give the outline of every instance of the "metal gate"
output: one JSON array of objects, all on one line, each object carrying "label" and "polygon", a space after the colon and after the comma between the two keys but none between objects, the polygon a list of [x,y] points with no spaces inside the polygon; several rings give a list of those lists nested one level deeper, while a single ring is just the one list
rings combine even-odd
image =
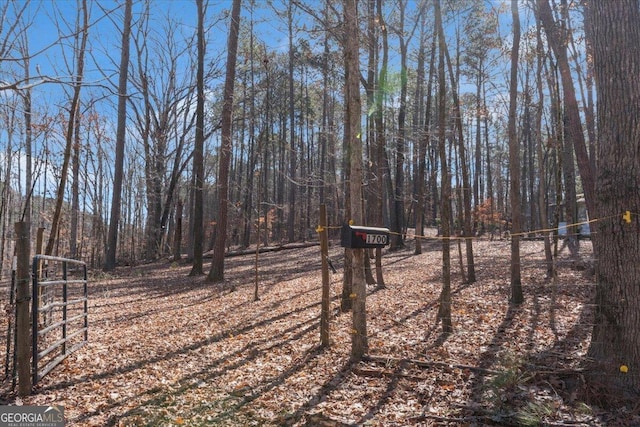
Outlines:
[{"label": "metal gate", "polygon": [[33,258],[32,269],[33,284],[32,289],[32,372],[34,385],[45,375],[61,362],[70,354],[85,345],[88,341],[88,305],[87,272],[86,263],[76,260],[42,255],[38,255]]}]

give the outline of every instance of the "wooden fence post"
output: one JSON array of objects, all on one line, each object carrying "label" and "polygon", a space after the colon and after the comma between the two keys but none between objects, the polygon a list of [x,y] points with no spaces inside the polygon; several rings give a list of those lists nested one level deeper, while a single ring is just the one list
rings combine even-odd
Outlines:
[{"label": "wooden fence post", "polygon": [[30,337],[31,330],[30,315],[30,302],[31,298],[30,287],[30,272],[29,268],[30,248],[30,224],[26,222],[15,222],[17,263],[16,274],[16,325],[17,329],[16,338],[17,371],[18,375],[18,392],[20,396],[26,396],[32,393],[30,347],[31,342]]},{"label": "wooden fence post", "polygon": [[321,343],[322,347],[329,347],[330,343],[329,332],[330,302],[330,285],[328,259],[328,239],[327,222],[326,205],[321,203],[320,208],[320,215],[318,231],[320,240],[321,257],[322,285],[321,314],[320,330],[321,332]]}]

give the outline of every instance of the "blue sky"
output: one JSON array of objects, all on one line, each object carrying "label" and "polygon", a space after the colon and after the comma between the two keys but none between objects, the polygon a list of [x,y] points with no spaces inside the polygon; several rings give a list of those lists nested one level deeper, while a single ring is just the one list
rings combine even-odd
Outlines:
[{"label": "blue sky", "polygon": [[[73,67],[72,45],[78,7],[78,0],[32,0],[26,15],[32,23],[27,32],[30,52],[35,55],[30,62],[30,77],[45,76],[69,82]],[[113,93],[117,78],[116,71],[121,48],[120,31],[122,24],[123,0],[87,1],[91,9],[88,54],[85,67],[85,81],[88,85],[83,91],[83,97],[98,94],[110,94],[107,99],[100,101],[101,108],[112,117],[115,113],[115,97]],[[185,38],[194,36],[196,23],[196,0],[153,0],[151,4],[151,29],[161,35],[168,16],[178,22],[178,32]],[[277,16],[275,9],[264,0],[256,0],[253,15],[256,34],[272,51],[285,52],[288,48],[285,16]],[[211,27],[208,37],[209,41],[207,49],[210,57],[224,57],[227,35],[228,19],[224,11],[230,9],[231,0],[210,0],[207,14],[208,22]],[[64,92],[69,88],[59,84],[45,84],[33,90],[34,108],[54,114],[68,104],[69,95]],[[392,72],[399,72],[396,36],[390,32],[390,60],[392,64]],[[304,12],[297,10],[294,15],[297,25],[307,24],[308,29],[314,21]],[[136,1],[134,7],[134,21],[140,18],[144,5],[143,1]],[[242,20],[246,24],[250,19],[249,0],[244,0]],[[301,36],[313,43],[322,39],[317,33],[300,32]],[[11,73],[4,61],[0,66],[0,79],[6,79]],[[508,39],[510,31],[510,19],[505,21],[500,33]],[[282,12],[286,9],[286,0],[274,0],[275,7]],[[504,1],[490,0],[485,4],[496,7]],[[417,7],[419,0],[409,0],[409,9]],[[408,13],[406,27],[410,28],[413,15]],[[14,72],[19,77],[22,72],[16,67]],[[112,78],[111,82],[105,80],[104,74]],[[417,43],[417,33],[411,43]],[[387,5],[392,8],[393,2],[388,1]],[[313,4],[313,0],[308,0],[307,4]],[[18,0],[15,4],[23,4]]]},{"label": "blue sky", "polygon": [[[46,0],[41,2],[33,2],[32,7],[33,24],[29,31],[30,52],[40,52],[31,60],[31,75],[37,75],[39,70],[42,74],[53,77],[59,77],[63,80],[68,79],[67,63],[70,54],[69,43],[73,43],[73,36],[78,6],[75,0],[52,1]],[[89,2],[90,12],[89,49],[85,67],[87,83],[102,81],[103,77],[98,68],[114,72],[119,59],[121,39],[119,32],[122,25],[123,2],[104,1],[99,3]],[[193,34],[196,25],[195,2],[183,0],[175,1],[157,0],[153,2],[152,21],[157,22],[164,17],[170,16],[182,22],[184,34]],[[134,7],[134,20],[139,19],[143,4],[137,1]],[[226,2],[220,3],[212,9],[222,9]],[[64,36],[70,37],[62,43],[56,43]]]},{"label": "blue sky", "polygon": [[[77,0],[31,0],[22,18],[29,24],[26,33],[31,57],[29,70],[32,83],[36,83],[31,92],[33,99],[34,123],[42,120],[42,114],[55,115],[61,112],[64,116],[70,97],[70,87],[56,83],[36,84],[44,79],[52,79],[69,83],[75,69],[73,53],[74,36],[79,4]],[[84,78],[83,101],[108,95],[95,105],[107,116],[114,117],[116,98],[114,94],[117,81],[116,71],[121,49],[121,31],[123,16],[123,1],[88,1],[90,26]],[[152,0],[150,26],[156,37],[162,37],[168,16],[176,22],[177,39],[185,40],[194,36],[197,21],[195,0]],[[211,26],[208,35],[208,54],[213,57],[223,57],[227,39],[228,18],[225,12],[232,6],[230,1],[210,0],[207,12],[207,23]],[[287,45],[286,34],[278,30],[281,26],[281,20],[263,18],[273,12],[265,2],[256,9],[253,15],[260,32],[260,37],[275,50]],[[5,60],[0,62],[0,82],[12,83],[23,79],[22,61],[14,62]],[[54,157],[60,155],[62,148],[62,123],[56,119],[56,131],[49,134],[49,147]],[[143,12],[144,2],[134,1],[133,20],[139,20]],[[14,3],[5,23],[10,21],[25,3],[19,0]],[[15,176],[25,176],[17,170],[24,170],[24,159],[21,155],[19,162],[14,162]],[[34,154],[36,158],[42,153],[41,139],[37,137],[34,143]],[[6,135],[0,128],[0,152],[4,152],[7,145]],[[48,171],[48,194],[54,189],[53,171]],[[0,97],[17,99],[15,91],[4,91]],[[249,18],[249,11],[243,10],[243,19],[245,23]],[[16,51],[10,54],[15,58],[19,58],[21,53]],[[36,177],[40,188],[44,185],[41,178]],[[18,148],[17,140],[14,144],[14,150]]]},{"label": "blue sky", "polygon": [[[37,76],[39,71],[44,75],[68,80],[69,74],[66,64],[70,61],[69,46],[72,42],[79,0],[33,0],[27,13],[34,22],[28,31],[29,46],[31,53],[40,52],[31,61],[31,76]],[[120,49],[120,38],[119,31],[122,25],[123,1],[110,0],[97,2],[89,0],[91,27],[89,37],[89,54],[85,69],[87,82],[99,82],[104,83],[102,73],[98,72],[99,68],[115,73]],[[284,11],[286,0],[274,1],[275,6],[269,5],[266,0],[256,0],[253,15],[257,34],[272,50],[283,51],[287,49],[286,17],[277,17],[273,7]],[[154,26],[161,27],[168,16],[180,23],[184,37],[189,37],[195,33],[196,19],[196,0],[152,0],[151,5],[151,19]],[[210,56],[223,53],[225,49],[228,21],[222,12],[230,9],[231,0],[210,0],[207,13],[209,24],[213,26],[209,35],[208,51]],[[296,11],[296,23],[313,23],[311,18],[301,11]],[[390,33],[391,61],[397,60],[396,43],[394,35]],[[144,6],[143,1],[135,1],[134,6],[134,20],[139,18]],[[55,85],[48,85],[47,89],[38,91],[37,95],[46,97],[48,92],[60,92],[60,88]],[[249,1],[244,1],[243,6],[243,19],[246,24],[249,18]],[[499,7],[505,0],[488,0],[487,7]],[[409,0],[409,10],[418,6],[418,0]],[[413,17],[410,12],[407,17],[407,29],[412,25],[409,21]],[[501,33],[509,37],[509,28],[502,28]],[[66,36],[65,43],[57,43],[60,38]],[[313,35],[304,35],[313,43]],[[413,43],[417,43],[417,34],[413,39]],[[52,97],[51,102],[58,101]]]}]

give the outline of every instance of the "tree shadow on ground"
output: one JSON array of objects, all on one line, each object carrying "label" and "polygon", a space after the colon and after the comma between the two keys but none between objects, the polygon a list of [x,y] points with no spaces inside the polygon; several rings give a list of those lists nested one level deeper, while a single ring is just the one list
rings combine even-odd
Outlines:
[{"label": "tree shadow on ground", "polygon": [[[315,388],[289,409],[283,407],[276,419],[257,414],[266,405],[261,396],[271,399],[305,369],[314,369],[325,357],[325,351],[316,344],[319,324],[319,301],[308,297],[320,290],[311,276],[313,269],[319,271],[319,258],[305,261],[310,256],[309,252],[298,258],[302,263],[292,263],[283,258],[273,257],[274,264],[264,267],[265,280],[261,284],[262,295],[272,297],[255,306],[249,298],[228,298],[224,310],[213,312],[208,321],[219,322],[230,311],[247,313],[238,321],[221,327],[216,334],[204,338],[198,336],[170,351],[161,350],[117,367],[113,365],[100,372],[42,388],[43,391],[55,391],[59,395],[77,386],[79,381],[96,382],[135,371],[148,369],[155,365],[168,366],[192,352],[201,352],[207,356],[197,358],[194,368],[162,385],[158,384],[137,389],[135,395],[111,400],[96,409],[80,415],[71,421],[78,425],[86,424],[105,413],[111,414],[107,424],[114,426],[138,416],[149,420],[146,425],[169,424],[173,400],[193,398],[199,389],[212,391],[211,398],[191,401],[184,417],[211,410],[211,405],[217,405],[210,421],[212,425],[229,423],[239,417],[235,425],[248,425],[245,421],[268,425],[288,425],[304,423],[310,426],[329,426],[348,425],[322,414],[323,402],[341,401],[343,392],[354,385],[354,378],[363,382],[381,378],[377,373],[367,374],[368,365],[347,363],[348,354],[341,353],[335,364],[314,384]],[[423,346],[424,353],[408,353],[394,365],[385,365],[377,393],[369,400],[361,400],[364,410],[354,425],[370,423],[394,404],[394,399],[413,386],[429,383],[438,389],[440,378],[451,373],[450,358],[422,365],[408,358],[426,356],[446,343],[448,335],[438,334],[434,325],[410,344]],[[150,269],[147,277],[135,278],[135,286],[118,281],[118,307],[126,308],[127,298],[144,305],[144,313],[119,316],[121,322],[133,322],[148,316],[165,313],[172,316],[178,310],[197,306],[199,301],[209,302],[213,311],[219,297],[234,295],[197,279],[187,283],[165,284]],[[504,362],[501,350],[508,347],[509,332],[518,327],[519,308],[501,306],[495,320],[482,342],[491,341],[482,354],[464,386],[470,386],[467,411],[472,421],[487,420],[488,424],[497,423],[489,418],[489,411],[499,412],[499,405],[484,410],[475,406],[488,403],[484,392],[489,388],[498,389],[494,382],[497,372],[492,368]],[[529,302],[531,329],[521,334],[524,351],[509,369],[517,373],[530,369],[546,382],[552,377],[540,377],[539,368],[550,356],[563,365],[554,352],[572,352],[576,345],[586,339],[589,312],[585,311],[562,339],[557,339],[552,348],[536,352],[534,328],[545,327],[546,301],[541,295],[548,290],[530,287],[526,289],[532,296]],[[436,284],[419,303],[380,323],[380,332],[392,332],[387,336],[403,334],[403,324],[415,319],[423,329],[430,311],[437,308]],[[242,375],[271,356],[300,345],[301,341],[306,343],[302,349],[281,365],[281,371],[271,371],[239,388],[220,383],[220,379]],[[240,293],[249,288],[253,279],[253,259],[236,259],[243,270],[234,274],[233,280],[245,281]],[[300,292],[290,285],[288,292],[279,292],[277,280],[293,280],[291,276],[302,277],[309,277]],[[223,355],[210,350],[208,346],[246,333],[248,339],[237,340]],[[392,263],[396,266],[414,257],[396,252],[386,257],[385,266]],[[423,407],[438,399],[437,395],[414,392]],[[186,322],[159,336],[168,341],[172,335],[187,330],[190,325]],[[422,277],[427,282],[439,283],[439,277],[432,268],[426,268]],[[514,384],[527,386],[536,379],[516,375]],[[406,422],[439,421],[423,416],[404,418]],[[454,288],[452,296],[475,285],[465,284]],[[279,326],[267,334],[262,333],[264,327],[272,323]],[[504,296],[504,290],[496,286],[490,296]],[[517,410],[528,402],[506,402]],[[151,305],[162,298],[170,299],[161,307]],[[127,399],[134,399],[136,408],[128,410]],[[481,293],[472,288],[464,300]],[[405,373],[405,369],[417,370],[419,375]],[[516,423],[515,419],[504,417],[504,423]],[[382,291],[368,294],[387,298]],[[396,356],[390,351],[375,357]],[[277,273],[280,268],[286,268],[286,274]],[[391,286],[386,292],[392,293],[397,291]],[[461,408],[453,407],[452,414]]]},{"label": "tree shadow on ground", "polygon": [[[142,408],[159,404],[168,400],[168,398],[177,396],[197,387],[201,381],[207,382],[227,372],[239,369],[275,348],[294,342],[304,335],[310,333],[319,327],[319,316],[294,325],[281,331],[277,336],[266,337],[259,341],[254,340],[231,353],[210,362],[197,371],[181,378],[167,391],[152,389],[146,391],[139,396],[150,395],[151,397],[139,405]],[[137,364],[127,366],[124,369],[130,371],[140,368],[144,365],[151,365],[160,361],[172,358],[177,355],[197,350],[212,342],[228,338],[234,332],[226,331],[219,334],[213,339],[204,340],[187,347],[182,348],[173,353],[166,354],[162,357],[143,361]],[[241,334],[262,324],[274,321],[279,318],[286,317],[292,313],[287,314],[267,319],[235,331],[236,334]],[[118,419],[138,414],[140,410],[134,409],[118,416],[112,416],[106,425],[117,425]],[[104,376],[122,373],[123,368],[96,376],[90,380],[98,379]],[[85,421],[96,414],[88,413],[73,421],[80,422]],[[314,357],[318,354],[318,350],[310,349],[304,359],[308,361],[309,357]],[[304,364],[298,363],[296,368],[291,368],[286,371],[291,375]],[[260,345],[274,340],[271,345],[259,349]],[[121,402],[114,402],[110,408],[120,406]],[[226,363],[234,358],[240,358],[233,363]],[[288,339],[277,340],[287,335]],[[250,400],[255,400],[255,396]]]},{"label": "tree shadow on ground", "polygon": [[[479,359],[478,370],[471,383],[471,392],[465,408],[472,418],[481,419],[488,425],[518,426],[523,425],[543,425],[546,416],[551,416],[559,400],[565,405],[576,407],[575,412],[590,410],[579,400],[581,390],[585,385],[582,367],[576,365],[576,355],[584,351],[583,344],[589,340],[593,321],[593,311],[590,304],[586,304],[581,308],[579,316],[569,330],[564,333],[564,337],[560,339],[555,320],[556,305],[553,297],[549,306],[549,328],[556,338],[553,345],[543,350],[536,350],[536,329],[543,327],[541,320],[545,310],[540,298],[547,295],[549,291],[542,286],[531,286],[532,312],[527,326],[529,330],[524,346],[525,351],[520,354],[512,354],[505,350],[504,346],[508,338],[507,330],[515,326],[514,321],[521,308],[510,305],[491,342]],[[603,422],[594,410],[591,415],[582,416],[588,421],[565,420],[572,425],[590,425],[594,423],[598,425]],[[546,395],[554,396],[557,401],[547,399]]]}]

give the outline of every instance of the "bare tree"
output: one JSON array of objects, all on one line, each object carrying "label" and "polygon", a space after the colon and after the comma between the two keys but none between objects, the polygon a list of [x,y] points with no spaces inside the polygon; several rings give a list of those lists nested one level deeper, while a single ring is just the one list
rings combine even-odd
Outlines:
[{"label": "bare tree", "polygon": [[595,211],[594,201],[595,197],[594,182],[595,173],[590,160],[580,117],[580,111],[576,96],[571,69],[568,58],[566,36],[556,23],[548,0],[537,0],[537,9],[538,15],[544,27],[548,42],[557,59],[562,83],[562,94],[565,104],[566,135],[574,149],[584,192],[587,208],[590,213]]},{"label": "bare tree", "polygon": [[447,160],[446,139],[446,90],[445,57],[446,44],[444,38],[440,0],[434,0],[435,16],[435,27],[438,34],[438,102],[438,150],[441,168],[441,195],[440,200],[442,247],[442,286],[437,317],[438,321],[442,320],[442,328],[443,334],[450,334],[453,330],[451,315],[451,267],[450,244],[452,215],[451,210],[451,178]]},{"label": "bare tree", "polygon": [[125,0],[125,5],[119,73],[118,96],[118,104],[115,159],[114,170],[114,180],[111,207],[111,211],[104,269],[106,271],[114,270],[116,265],[116,253],[118,237],[118,228],[120,216],[123,175],[125,140],[126,136],[127,106],[127,90],[129,57],[132,14],[132,0]]},{"label": "bare tree", "polygon": [[204,32],[204,21],[206,13],[206,6],[203,0],[197,0],[198,17],[197,38],[197,59],[196,90],[197,94],[196,105],[196,121],[195,142],[193,160],[194,185],[193,192],[194,202],[192,219],[193,223],[193,259],[192,268],[190,274],[191,276],[204,274],[203,265],[203,196],[204,174],[204,62],[206,48]]},{"label": "bare tree", "polygon": [[[431,115],[432,93],[437,34],[434,30],[430,49],[429,72],[426,84],[426,95],[422,111],[424,115],[422,126],[418,133],[417,162],[414,185],[416,202],[415,215],[416,220],[415,233],[415,249],[414,253],[417,255],[422,253],[422,236],[424,236],[424,229],[426,216],[425,209],[425,181],[427,161],[427,149],[429,146],[431,135],[430,129],[432,120]],[[423,13],[421,18],[423,23],[420,36],[420,50],[418,60],[418,64],[419,70],[423,69],[425,61],[426,39],[426,32],[424,28],[426,25],[426,14]],[[424,80],[424,71],[419,71],[419,77]]]},{"label": "bare tree", "polygon": [[462,223],[464,236],[466,237],[465,242],[468,273],[467,280],[470,284],[476,281],[473,251],[473,246],[471,237],[472,233],[471,219],[471,185],[469,176],[465,144],[464,143],[464,132],[462,120],[462,115],[458,93],[458,77],[454,72],[452,63],[444,36],[442,42],[448,70],[451,82],[451,90],[453,102],[455,126],[457,131],[458,151],[462,176],[462,189],[461,193],[463,208],[459,213],[463,216]]},{"label": "bare tree", "polygon": [[[406,131],[407,90],[408,80],[406,75],[401,76],[400,92],[400,96],[397,121],[398,123],[398,129],[395,140],[395,184],[390,212],[391,226],[392,235],[390,249],[400,249],[404,247],[405,210],[404,196],[405,178],[404,167],[405,169]],[[401,73],[406,73],[407,67],[407,60],[408,42],[410,41],[405,38],[405,21],[406,3],[400,1],[398,5],[398,13],[399,19],[398,26],[395,30],[399,39]]]},{"label": "bare tree", "polygon": [[241,0],[233,0],[229,35],[227,47],[227,62],[223,101],[221,137],[222,141],[219,156],[218,187],[219,208],[218,215],[218,223],[211,268],[207,278],[208,282],[219,282],[224,280],[224,260],[227,229],[229,182],[229,169],[231,157],[232,141],[232,119],[237,52],[240,22]]},{"label": "bare tree", "polygon": [[294,241],[295,237],[296,203],[297,187],[296,183],[298,151],[296,146],[295,117],[296,113],[295,106],[294,77],[294,65],[295,57],[293,31],[293,10],[294,2],[289,2],[287,9],[288,37],[289,44],[288,79],[288,102],[289,132],[289,182],[288,205],[289,209],[287,221],[287,237],[290,242]]},{"label": "bare tree", "polygon": [[79,44],[75,53],[77,62],[73,85],[73,93],[69,109],[69,116],[67,124],[66,122],[65,146],[62,169],[57,191],[55,209],[51,225],[51,229],[45,252],[48,256],[53,253],[54,246],[58,237],[58,231],[68,174],[74,139],[74,132],[77,128],[77,121],[79,117],[80,94],[84,76],[84,67],[86,46],[88,34],[88,10],[86,0],[82,0],[77,25],[77,33],[81,39],[77,40]]}]

